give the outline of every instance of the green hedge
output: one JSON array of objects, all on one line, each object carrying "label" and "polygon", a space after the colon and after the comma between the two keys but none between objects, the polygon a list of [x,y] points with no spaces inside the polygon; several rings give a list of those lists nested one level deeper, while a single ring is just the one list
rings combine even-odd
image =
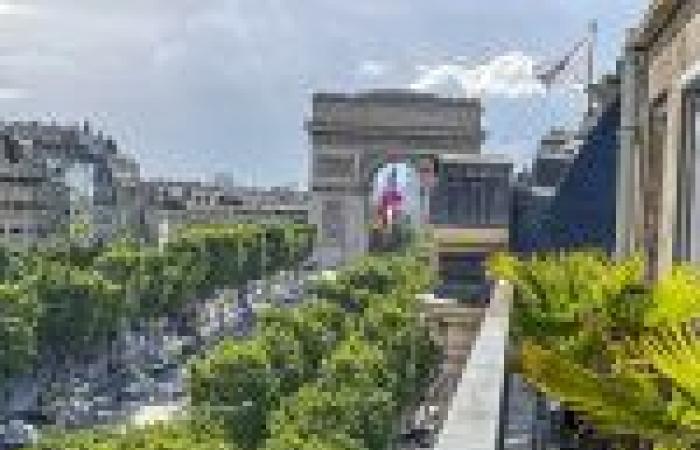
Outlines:
[{"label": "green hedge", "polygon": [[142,249],[134,247],[115,246],[100,256],[95,265],[106,277],[124,288],[124,300],[128,305],[132,316],[154,317],[179,310],[185,301],[194,297],[198,292],[199,287],[206,279],[206,270],[197,259],[197,254],[190,252],[166,251],[150,248]]},{"label": "green hedge", "polygon": [[262,278],[281,269],[291,268],[310,255],[314,232],[313,227],[297,225],[273,225],[265,226],[245,224],[230,226],[216,226],[212,225],[188,227],[178,232],[166,246],[166,251],[173,251],[177,253],[192,253],[198,256],[198,260],[206,270],[206,285],[219,287],[234,286],[251,279]]}]

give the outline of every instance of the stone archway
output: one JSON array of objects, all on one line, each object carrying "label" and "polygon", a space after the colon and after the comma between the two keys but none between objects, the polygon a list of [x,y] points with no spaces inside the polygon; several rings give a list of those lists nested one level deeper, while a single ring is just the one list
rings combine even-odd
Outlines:
[{"label": "stone archway", "polygon": [[435,161],[441,154],[479,154],[483,134],[481,128],[481,108],[479,100],[441,97],[409,91],[373,91],[359,94],[314,94],[312,118],[307,125],[311,143],[310,178],[312,201],[310,220],[319,230],[315,255],[322,267],[335,267],[367,252],[368,244],[369,201],[373,175],[386,160],[410,162],[418,167],[426,165],[424,161]]}]

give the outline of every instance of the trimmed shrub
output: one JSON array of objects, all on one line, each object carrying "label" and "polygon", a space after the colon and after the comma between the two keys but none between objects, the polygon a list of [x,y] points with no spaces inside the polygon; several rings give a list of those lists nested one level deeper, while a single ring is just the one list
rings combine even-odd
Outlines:
[{"label": "trimmed shrub", "polygon": [[191,253],[161,252],[156,249],[136,249],[120,248],[110,250],[100,257],[96,264],[99,270],[112,280],[123,285],[125,293],[125,300],[132,316],[138,315],[146,318],[159,316],[179,309],[187,299],[193,297],[196,293],[198,286],[203,281],[203,272],[198,264],[194,263]]}]

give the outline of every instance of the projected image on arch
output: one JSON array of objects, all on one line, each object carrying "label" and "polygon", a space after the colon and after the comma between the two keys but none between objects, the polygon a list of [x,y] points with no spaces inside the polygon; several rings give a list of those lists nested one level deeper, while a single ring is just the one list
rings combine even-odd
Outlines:
[{"label": "projected image on arch", "polygon": [[424,199],[421,193],[419,178],[415,169],[409,164],[401,162],[397,163],[384,164],[374,175],[372,187],[372,197],[370,203],[370,230],[369,243],[370,251],[394,251],[409,245],[415,239],[422,225],[422,212],[424,208]]}]

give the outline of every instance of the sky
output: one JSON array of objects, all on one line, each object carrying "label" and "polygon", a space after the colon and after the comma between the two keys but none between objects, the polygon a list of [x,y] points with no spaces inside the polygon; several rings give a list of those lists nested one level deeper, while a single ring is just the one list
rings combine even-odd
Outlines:
[{"label": "sky", "polygon": [[581,80],[572,75],[553,91],[545,92],[532,78],[538,67],[555,62],[585,34],[589,19],[598,19],[597,74],[614,69],[626,29],[638,22],[648,0],[118,0],[0,0],[0,120],[55,120],[61,122],[90,121],[94,127],[116,138],[121,150],[137,158],[143,176],[176,179],[208,179],[221,172],[238,184],[273,185],[307,183],[309,147],[303,125],[309,114],[311,94],[316,91],[352,92],[378,88],[409,88],[451,95],[481,96],[485,109],[484,121],[487,137],[483,151],[510,154],[518,165],[527,163],[543,133],[553,126],[576,124],[582,108]]}]

